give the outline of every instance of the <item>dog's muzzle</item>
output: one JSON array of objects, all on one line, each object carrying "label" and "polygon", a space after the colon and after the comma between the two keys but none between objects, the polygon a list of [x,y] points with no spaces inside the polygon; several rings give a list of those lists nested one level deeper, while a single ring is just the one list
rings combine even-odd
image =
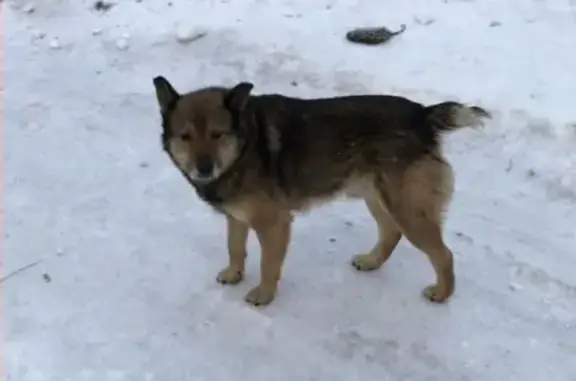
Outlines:
[{"label": "dog's muzzle", "polygon": [[214,164],[211,158],[206,155],[198,157],[196,164],[196,173],[198,178],[203,179],[207,179],[211,178],[214,172]]}]

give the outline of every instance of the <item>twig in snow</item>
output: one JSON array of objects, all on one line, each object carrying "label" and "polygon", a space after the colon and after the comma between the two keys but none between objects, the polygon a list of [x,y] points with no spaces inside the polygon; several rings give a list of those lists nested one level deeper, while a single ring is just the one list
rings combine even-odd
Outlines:
[{"label": "twig in snow", "polygon": [[15,276],[37,265],[42,262],[42,260],[38,260],[34,262],[15,270],[11,272],[5,276],[1,278],[0,279],[0,283],[4,282],[10,278]]},{"label": "twig in snow", "polygon": [[510,172],[512,170],[513,166],[513,161],[514,160],[510,159],[508,165],[506,169],[506,172]]}]

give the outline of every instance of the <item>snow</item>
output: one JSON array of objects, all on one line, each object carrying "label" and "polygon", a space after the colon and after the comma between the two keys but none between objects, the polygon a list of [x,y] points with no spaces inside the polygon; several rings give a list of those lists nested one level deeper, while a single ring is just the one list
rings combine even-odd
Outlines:
[{"label": "snow", "polygon": [[[96,11],[91,1],[69,0],[28,2],[7,0],[1,4],[4,27],[3,135],[4,159],[4,228],[2,278],[5,379],[11,381],[302,380],[361,381],[486,380],[576,380],[576,117],[573,98],[576,91],[576,2],[567,0],[485,1],[376,0],[188,1],[153,0],[116,2],[108,11]],[[479,104],[493,111],[495,119],[482,130],[460,131],[446,139],[446,151],[455,169],[457,189],[446,224],[446,239],[456,256],[457,290],[448,304],[434,305],[420,298],[419,291],[434,277],[427,258],[403,240],[383,270],[368,274],[355,272],[349,264],[352,255],[370,248],[377,235],[365,206],[356,202],[330,204],[296,220],[292,244],[276,301],[264,309],[254,309],[243,302],[243,296],[258,280],[258,246],[251,236],[246,281],[233,288],[216,284],[215,275],[226,263],[224,222],[199,201],[161,151],[159,142],[160,122],[151,79],[161,73],[182,91],[205,85],[253,81],[257,92],[278,92],[305,97],[366,92],[400,94],[428,103],[450,99]],[[345,42],[345,31],[357,27],[385,25],[392,29],[406,22],[406,32],[385,46],[367,47]],[[207,34],[184,45],[179,39],[192,36],[195,30]]]}]

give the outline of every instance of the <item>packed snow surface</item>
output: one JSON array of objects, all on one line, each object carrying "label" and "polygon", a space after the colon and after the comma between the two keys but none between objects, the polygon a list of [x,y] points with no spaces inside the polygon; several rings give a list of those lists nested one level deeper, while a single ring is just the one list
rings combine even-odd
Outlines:
[{"label": "packed snow surface", "polygon": [[[7,0],[1,4],[3,21],[3,239],[1,265],[4,376],[9,381],[305,381],[309,380],[352,381],[576,381],[576,66],[576,0],[466,0],[279,0],[133,0],[101,2],[82,0],[25,1]],[[253,81],[255,93],[274,92],[305,97],[366,93],[400,94],[428,104],[452,99],[488,108],[495,117],[482,130],[460,130],[445,139],[446,152],[456,171],[456,193],[446,221],[446,241],[456,254],[457,291],[448,304],[434,305],[420,297],[420,290],[435,278],[426,257],[403,240],[382,270],[368,274],[351,269],[350,256],[369,249],[377,238],[374,224],[362,202],[337,202],[298,218],[277,299],[268,308],[251,308],[242,297],[258,280],[258,246],[251,236],[246,281],[233,288],[216,284],[215,275],[226,263],[225,222],[199,201],[161,150],[159,114],[151,78],[164,74],[181,92],[206,85]],[[406,23],[406,31],[385,45],[370,47],[348,43],[344,34],[352,28],[384,25],[394,30]]]}]

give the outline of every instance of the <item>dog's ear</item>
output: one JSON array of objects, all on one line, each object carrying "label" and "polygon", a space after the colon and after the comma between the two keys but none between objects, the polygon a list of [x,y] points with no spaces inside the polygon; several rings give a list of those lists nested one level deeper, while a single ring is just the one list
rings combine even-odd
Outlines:
[{"label": "dog's ear", "polygon": [[229,92],[225,95],[224,102],[225,107],[231,111],[244,111],[250,97],[250,93],[254,86],[252,83],[246,82],[241,82],[228,91]]},{"label": "dog's ear", "polygon": [[158,102],[162,113],[164,113],[181,97],[178,93],[170,83],[167,79],[162,76],[157,76],[153,78],[153,82],[155,89]]}]

